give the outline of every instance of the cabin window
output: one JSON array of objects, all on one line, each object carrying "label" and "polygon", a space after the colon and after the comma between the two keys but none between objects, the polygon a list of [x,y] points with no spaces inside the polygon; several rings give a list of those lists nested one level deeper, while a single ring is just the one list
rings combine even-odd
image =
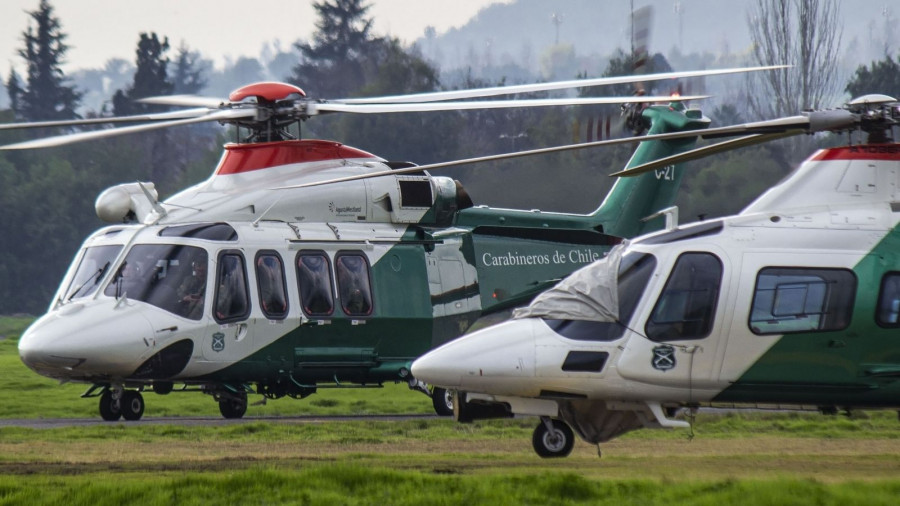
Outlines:
[{"label": "cabin window", "polygon": [[192,246],[156,244],[137,244],[130,249],[104,293],[109,296],[124,297],[130,300],[145,302],[182,317],[199,321],[203,315],[207,285],[207,274],[208,254],[204,249]]},{"label": "cabin window", "polygon": [[373,307],[369,274],[369,267],[367,259],[363,254],[355,253],[339,253],[335,259],[335,265],[340,302],[344,313],[350,316],[366,316],[371,315]]},{"label": "cabin window", "polygon": [[250,309],[249,296],[244,259],[243,255],[237,252],[226,252],[221,254],[219,258],[216,282],[216,293],[214,307],[214,316],[217,322],[224,323],[244,319],[249,315]]},{"label": "cabin window", "polygon": [[814,331],[841,330],[848,326],[851,318],[857,279],[851,270],[839,269],[794,268],[771,267],[763,269],[758,273],[749,323],[751,331],[759,335],[792,333]]},{"label": "cabin window", "polygon": [[558,334],[573,340],[606,341],[611,341],[622,337],[652,274],[656,267],[656,260],[654,256],[646,253],[628,252],[621,259],[618,270],[617,287],[619,310],[619,322],[609,322],[577,320],[544,319],[545,323]]},{"label": "cabin window", "polygon": [[76,298],[85,297],[94,293],[118,255],[123,246],[119,245],[109,245],[86,248],[62,301],[68,301]]},{"label": "cabin window", "polygon": [[694,252],[682,254],[678,259],[649,318],[645,328],[647,337],[654,341],[667,341],[705,338],[710,333],[717,304],[722,275],[722,264],[716,256],[709,253]]},{"label": "cabin window", "polygon": [[896,272],[892,272],[885,275],[882,282],[878,300],[876,320],[879,325],[883,327],[900,327],[900,273]]},{"label": "cabin window", "polygon": [[283,263],[281,258],[274,250],[257,253],[256,262],[256,272],[259,294],[260,306],[264,314],[270,319],[282,319],[287,315],[288,307]]},{"label": "cabin window", "polygon": [[297,261],[297,272],[301,303],[304,313],[311,317],[322,317],[332,315],[334,310],[334,302],[330,263],[328,257],[324,252],[308,251],[303,251],[298,254]]}]

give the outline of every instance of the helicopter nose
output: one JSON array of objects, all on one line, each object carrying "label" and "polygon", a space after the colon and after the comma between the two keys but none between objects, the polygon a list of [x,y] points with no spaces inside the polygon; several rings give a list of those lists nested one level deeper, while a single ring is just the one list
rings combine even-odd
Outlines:
[{"label": "helicopter nose", "polygon": [[42,375],[57,379],[80,379],[104,376],[111,377],[128,375],[136,369],[144,344],[139,336],[149,335],[151,328],[149,322],[138,313],[110,314],[107,308],[89,308],[73,305],[43,316],[30,326],[20,338],[18,347],[20,357],[25,365]]},{"label": "helicopter nose", "polygon": [[535,360],[534,322],[530,319],[508,321],[473,333],[448,343],[422,356],[412,364],[411,370],[414,377],[429,384],[450,389],[499,395],[519,393],[530,384],[529,378],[534,378]]}]

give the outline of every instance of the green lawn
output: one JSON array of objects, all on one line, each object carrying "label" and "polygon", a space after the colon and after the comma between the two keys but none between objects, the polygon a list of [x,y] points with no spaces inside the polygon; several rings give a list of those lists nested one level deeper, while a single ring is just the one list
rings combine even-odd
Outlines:
[{"label": "green lawn", "polygon": [[[0,504],[59,505],[154,504],[536,504],[614,504],[618,505],[725,504],[894,505],[900,495],[900,425],[894,412],[883,411],[844,416],[823,416],[813,413],[752,413],[699,414],[690,440],[688,431],[639,430],[603,445],[603,459],[597,457],[596,448],[579,440],[570,458],[542,460],[532,452],[530,439],[536,420],[525,418],[459,424],[444,418],[389,421],[366,420],[311,422],[294,419],[244,421],[222,425],[157,424],[118,422],[91,426],[41,429],[0,426]],[[26,369],[18,359],[15,340],[29,319],[0,318],[0,361],[7,387],[0,389],[0,417],[97,417],[95,400],[78,398],[85,385],[59,385]],[[389,385],[383,389],[324,390],[305,400],[282,399],[250,408],[248,415],[296,414],[431,413],[430,399],[401,385]],[[147,395],[147,415],[218,415],[213,399],[198,393]]]}]

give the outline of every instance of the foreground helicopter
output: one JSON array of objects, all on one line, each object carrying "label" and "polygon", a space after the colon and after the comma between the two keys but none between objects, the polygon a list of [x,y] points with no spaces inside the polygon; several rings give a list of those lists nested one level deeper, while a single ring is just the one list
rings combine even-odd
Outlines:
[{"label": "foreground helicopter", "polygon": [[892,140],[892,129],[900,124],[900,102],[883,95],[868,95],[847,103],[846,109],[805,113],[801,116],[708,130],[710,136],[745,133],[750,135],[620,172],[624,177],[720,151],[800,133],[862,130],[869,136],[865,143],[820,150],[807,159],[791,176],[759,197],[738,215],[659,231],[617,246],[605,258],[577,272],[514,314],[514,319],[467,335],[427,354],[412,364],[413,375],[427,382],[457,391],[456,416],[459,422],[521,414],[542,417],[533,435],[534,450],[542,457],[564,457],[572,450],[575,432],[587,442],[599,444],[633,429],[687,427],[689,422],[672,418],[679,409],[719,403],[751,407],[756,405],[809,406],[830,414],[844,408],[900,408],[900,253],[900,145]]},{"label": "foreground helicopter", "polygon": [[[0,128],[41,127],[104,122],[157,121],[114,129],[91,131],[7,145],[3,149],[38,148],[203,121],[219,121],[250,132],[240,143],[228,144],[212,177],[160,203],[152,183],[131,183],[109,188],[96,199],[97,215],[114,224],[90,235],[73,261],[47,313],[33,324],[18,341],[21,359],[32,369],[51,378],[92,384],[84,397],[99,397],[100,415],[107,420],[142,418],[144,402],[141,392],[201,391],[215,397],[225,418],[241,417],[246,412],[248,392],[271,398],[308,396],[322,386],[379,386],[387,381],[408,381],[410,386],[427,391],[408,371],[413,358],[463,333],[477,318],[521,305],[566,275],[601,256],[620,240],[661,226],[641,219],[671,204],[681,175],[672,168],[617,184],[597,211],[586,216],[474,206],[459,183],[450,178],[430,176],[425,170],[501,157],[497,156],[416,167],[394,163],[337,142],[294,139],[288,128],[323,112],[368,113],[629,102],[652,134],[704,128],[709,120],[668,97],[518,100],[451,102],[447,100],[625,82],[636,78],[596,79],[393,97],[334,101],[308,100],[300,88],[282,83],[258,83],[234,91],[227,101],[189,97],[159,97],[146,102],[194,106],[188,110],[126,118],[6,125]],[[649,140],[636,151],[632,164],[648,161],[687,149],[691,139],[664,144]],[[776,68],[775,67],[642,75],[642,81]],[[436,410],[449,410],[443,389],[432,392]],[[316,189],[302,186],[312,182],[333,182]],[[645,106],[664,99],[666,106]]]}]

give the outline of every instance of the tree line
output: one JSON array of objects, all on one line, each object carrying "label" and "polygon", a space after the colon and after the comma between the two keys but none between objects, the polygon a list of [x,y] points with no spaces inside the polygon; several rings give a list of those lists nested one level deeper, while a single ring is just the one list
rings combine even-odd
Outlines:
[{"label": "tree line", "polygon": [[[106,187],[124,182],[153,181],[163,197],[209,176],[230,133],[214,125],[179,128],[36,151],[0,151],[0,314],[43,312],[83,238],[104,224],[94,215],[93,200]],[[304,137],[335,139],[392,160],[426,163],[582,141],[587,119],[616,116],[616,109],[597,107],[582,108],[549,108],[373,115],[332,115],[317,117],[303,125]],[[398,39],[374,35],[365,0],[323,0],[314,4],[318,23],[311,41],[296,43],[297,60],[284,80],[302,87],[310,97],[378,96],[434,91],[449,88],[436,68],[413,47],[404,46]],[[598,205],[613,182],[605,175],[623,166],[630,155],[630,145],[610,149],[582,151],[464,167],[444,174],[460,179],[478,204],[588,213]],[[82,94],[60,69],[67,50],[66,35],[49,0],[41,0],[22,36],[23,46],[19,53],[27,64],[25,76],[11,71],[6,80],[11,109],[0,112],[0,122],[76,119]],[[694,163],[679,201],[685,222],[700,216],[714,217],[736,211],[791,169],[791,151],[776,144],[754,147]],[[143,97],[176,93],[200,94],[209,87],[208,70],[199,54],[183,46],[173,53],[165,35],[141,32],[135,51],[135,70],[132,80],[110,96],[111,110],[87,111],[84,116],[132,115],[159,109],[135,101]],[[900,96],[900,60],[886,54],[884,60],[861,66],[845,88],[851,94],[878,92]],[[604,75],[631,74],[638,60],[652,62],[652,72],[671,68],[661,54],[639,55],[621,52],[611,58]],[[721,124],[749,120],[741,105],[728,104],[706,112]],[[0,131],[0,145],[66,130]],[[465,75],[453,87],[495,86],[506,81],[489,82]]]}]

